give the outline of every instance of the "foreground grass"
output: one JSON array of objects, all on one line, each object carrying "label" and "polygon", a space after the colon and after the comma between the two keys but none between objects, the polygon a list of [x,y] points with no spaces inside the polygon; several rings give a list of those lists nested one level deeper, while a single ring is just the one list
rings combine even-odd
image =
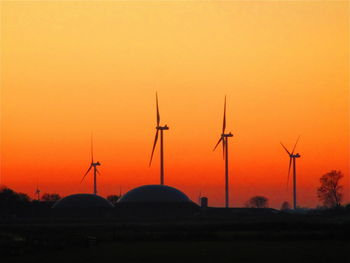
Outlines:
[{"label": "foreground grass", "polygon": [[312,240],[294,241],[285,241],[281,242],[273,241],[245,241],[195,241],[191,242],[187,241],[143,242],[138,241],[101,243],[97,246],[89,248],[65,248],[61,250],[41,251],[34,252],[30,254],[7,258],[5,262],[48,262],[53,263],[57,262],[61,263],[70,262],[95,262],[99,263],[110,262],[216,262],[233,262],[237,263],[244,262],[291,262],[295,263],[310,262],[325,262],[329,263],[340,262],[345,262],[348,257],[349,253],[350,242],[344,241],[330,240],[316,241]]}]

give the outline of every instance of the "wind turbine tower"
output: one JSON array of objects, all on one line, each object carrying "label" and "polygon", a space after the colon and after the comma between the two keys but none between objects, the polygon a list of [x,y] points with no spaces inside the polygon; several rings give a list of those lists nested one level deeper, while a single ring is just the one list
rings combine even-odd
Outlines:
[{"label": "wind turbine tower", "polygon": [[225,207],[228,208],[229,206],[229,179],[228,152],[228,139],[229,137],[233,137],[233,135],[231,132],[227,133],[225,133],[226,125],[226,97],[225,95],[224,106],[224,111],[223,124],[222,133],[219,140],[214,148],[214,152],[220,143],[222,143],[223,149],[223,156],[225,163]]},{"label": "wind turbine tower", "polygon": [[40,201],[40,192],[41,192],[39,188],[37,186],[37,188],[35,192],[36,196],[37,194],[37,201]]},{"label": "wind turbine tower", "polygon": [[202,192],[200,190],[198,197],[198,205],[201,205]]},{"label": "wind turbine tower", "polygon": [[95,162],[94,163],[93,150],[93,141],[91,136],[91,162],[90,166],[87,171],[84,175],[81,181],[82,182],[85,178],[86,176],[90,171],[93,167],[94,177],[94,183],[93,192],[96,196],[97,192],[97,174],[101,174],[100,173],[97,168],[97,166],[100,166],[101,164],[99,161]]},{"label": "wind turbine tower", "polygon": [[285,150],[289,156],[289,165],[288,172],[287,185],[288,187],[289,178],[290,174],[291,166],[293,166],[293,208],[296,209],[297,207],[297,190],[296,183],[297,185],[296,174],[296,158],[300,158],[301,157],[299,153],[294,154],[295,149],[300,137],[301,136],[299,136],[293,148],[292,152],[289,152],[287,148],[281,143],[282,146]]},{"label": "wind turbine tower", "polygon": [[169,128],[167,125],[163,126],[160,125],[160,116],[158,102],[158,97],[156,92],[156,119],[157,117],[156,124],[157,124],[156,128],[156,132],[153,146],[150,160],[149,165],[150,166],[152,162],[153,156],[158,139],[159,132],[160,130],[160,184],[163,185],[164,185],[164,151],[163,132],[165,130],[169,130]]}]

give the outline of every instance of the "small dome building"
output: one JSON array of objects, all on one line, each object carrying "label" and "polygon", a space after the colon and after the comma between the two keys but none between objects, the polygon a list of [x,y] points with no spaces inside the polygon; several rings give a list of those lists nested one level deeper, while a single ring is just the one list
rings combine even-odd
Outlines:
[{"label": "small dome building", "polygon": [[124,194],[118,201],[116,205],[116,209],[118,212],[120,218],[137,218],[141,219],[150,218],[174,218],[190,216],[194,214],[199,209],[198,205],[191,201],[184,193],[177,189],[166,185],[145,185],[133,189]]},{"label": "small dome building", "polygon": [[112,208],[113,206],[109,201],[97,195],[93,194],[74,194],[65,197],[56,202],[53,206],[53,208],[105,208]]},{"label": "small dome building", "polygon": [[74,194],[65,197],[56,202],[53,206],[53,213],[55,216],[68,217],[103,217],[107,215],[107,214],[113,207],[112,203],[100,196],[93,194]]}]

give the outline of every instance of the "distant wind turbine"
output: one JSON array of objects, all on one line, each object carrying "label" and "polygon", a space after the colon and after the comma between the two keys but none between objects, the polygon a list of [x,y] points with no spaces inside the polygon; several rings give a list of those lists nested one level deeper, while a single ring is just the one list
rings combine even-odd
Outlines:
[{"label": "distant wind turbine", "polygon": [[299,140],[300,136],[299,136],[295,144],[291,153],[288,150],[285,146],[281,143],[282,146],[285,150],[289,156],[289,166],[288,170],[287,187],[288,185],[291,167],[293,164],[293,208],[296,209],[297,207],[297,199],[296,180],[296,158],[300,158],[300,157],[299,153],[295,154],[294,153],[296,147]]},{"label": "distant wind turbine", "polygon": [[97,192],[97,182],[96,177],[97,173],[100,174],[100,173],[96,167],[101,165],[100,162],[94,162],[93,153],[93,141],[91,136],[91,162],[90,166],[87,171],[84,175],[81,181],[81,182],[85,179],[86,175],[90,172],[91,168],[94,168],[94,188],[93,192],[96,196]]},{"label": "distant wind turbine", "polygon": [[158,139],[159,132],[160,130],[160,184],[163,185],[164,185],[164,151],[163,136],[163,132],[164,130],[168,130],[170,128],[166,125],[164,126],[160,126],[160,116],[158,102],[158,97],[156,92],[156,111],[157,117],[156,115],[157,121],[156,132],[153,146],[150,160],[149,165],[150,166],[152,162],[153,156]]},{"label": "distant wind turbine", "polygon": [[233,137],[233,135],[230,131],[229,133],[225,133],[226,125],[226,97],[225,95],[224,105],[224,109],[223,124],[222,133],[219,140],[214,148],[214,152],[220,143],[222,143],[223,149],[223,155],[225,162],[225,207],[228,208],[229,206],[229,180],[228,175],[229,177],[228,160],[228,139],[229,137]]},{"label": "distant wind turbine", "polygon": [[38,189],[38,185],[36,190],[35,193],[37,196],[37,201],[40,201],[40,192],[41,192],[39,188]]}]

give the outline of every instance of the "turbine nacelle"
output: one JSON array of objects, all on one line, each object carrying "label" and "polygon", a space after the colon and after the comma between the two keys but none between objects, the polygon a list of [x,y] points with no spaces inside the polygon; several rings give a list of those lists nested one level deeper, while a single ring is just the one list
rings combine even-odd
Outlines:
[{"label": "turbine nacelle", "polygon": [[231,132],[227,134],[224,133],[220,136],[223,137],[233,137],[233,134]]},{"label": "turbine nacelle", "polygon": [[159,130],[169,130],[169,128],[166,124],[165,126],[156,126],[156,129]]},{"label": "turbine nacelle", "polygon": [[100,166],[101,164],[101,163],[97,161],[96,163],[91,163],[92,166]]},{"label": "turbine nacelle", "polygon": [[298,153],[296,154],[291,154],[290,157],[293,158],[299,158],[302,156]]}]

